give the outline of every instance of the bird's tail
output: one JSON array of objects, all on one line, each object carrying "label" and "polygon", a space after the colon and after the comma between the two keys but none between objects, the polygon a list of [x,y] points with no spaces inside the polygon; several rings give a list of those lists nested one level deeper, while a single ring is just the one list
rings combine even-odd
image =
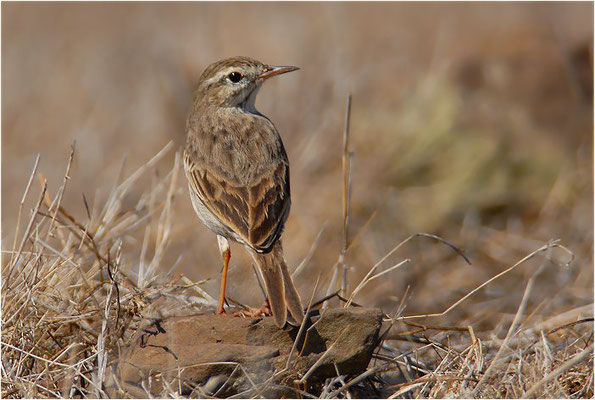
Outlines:
[{"label": "bird's tail", "polygon": [[266,254],[255,253],[252,249],[250,252],[254,260],[260,269],[264,278],[267,294],[275,322],[280,327],[284,327],[287,317],[287,308],[293,318],[297,323],[301,323],[304,317],[304,312],[301,300],[296,288],[293,282],[283,255],[283,249],[280,241],[277,241],[272,250]]}]

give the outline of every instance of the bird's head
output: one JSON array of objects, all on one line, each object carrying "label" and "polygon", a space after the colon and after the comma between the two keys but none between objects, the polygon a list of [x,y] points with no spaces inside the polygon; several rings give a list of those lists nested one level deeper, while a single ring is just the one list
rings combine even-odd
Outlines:
[{"label": "bird's head", "polygon": [[277,75],[300,69],[292,66],[270,66],[256,60],[245,57],[233,57],[216,62],[208,66],[200,77],[196,94],[196,100],[207,105],[221,107],[230,107],[253,108],[256,95],[264,80]]}]

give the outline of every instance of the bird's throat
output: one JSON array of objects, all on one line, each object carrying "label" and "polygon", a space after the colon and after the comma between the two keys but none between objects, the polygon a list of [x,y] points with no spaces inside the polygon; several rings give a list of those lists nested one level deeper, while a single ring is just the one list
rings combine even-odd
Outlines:
[{"label": "bird's throat", "polygon": [[245,112],[253,114],[260,115],[260,113],[256,110],[255,103],[257,94],[261,86],[257,86],[254,90],[252,90],[244,100],[243,102],[238,105],[238,108]]}]

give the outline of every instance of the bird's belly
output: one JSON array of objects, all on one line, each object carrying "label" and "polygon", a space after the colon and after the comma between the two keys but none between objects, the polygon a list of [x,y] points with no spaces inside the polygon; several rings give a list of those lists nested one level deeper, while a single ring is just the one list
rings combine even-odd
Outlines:
[{"label": "bird's belly", "polygon": [[194,209],[202,223],[213,232],[228,239],[244,244],[244,241],[234,232],[219,220],[204,204],[201,200],[198,195],[195,194],[190,186],[190,195],[192,204]]}]

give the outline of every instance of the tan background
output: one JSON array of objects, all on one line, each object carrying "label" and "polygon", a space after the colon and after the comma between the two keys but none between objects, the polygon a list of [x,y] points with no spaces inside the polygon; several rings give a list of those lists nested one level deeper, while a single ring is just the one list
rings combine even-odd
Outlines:
[{"label": "tan background", "polygon": [[[407,313],[441,311],[470,289],[555,237],[576,253],[575,263],[568,268],[549,263],[532,296],[531,308],[546,318],[553,308],[560,311],[592,303],[593,267],[592,129],[593,7],[592,3],[466,3],[462,4],[336,3],[2,3],[2,248],[8,249],[12,243],[18,205],[37,153],[41,154],[40,169],[49,180],[49,191],[54,194],[61,183],[71,143],[76,140],[76,156],[63,205],[82,220],[86,218],[81,194],[98,206],[106,198],[125,158],[124,176],[131,173],[171,140],[181,149],[193,84],[207,64],[230,55],[247,55],[272,64],[298,65],[302,70],[267,83],[256,105],[274,121],[284,139],[291,163],[293,207],[284,238],[288,261],[293,268],[304,258],[322,226],[326,226],[310,264],[297,278],[300,292],[307,297],[319,272],[324,288],[341,247],[341,139],[346,95],[353,93],[352,146],[354,151],[351,238],[376,214],[348,254],[350,290],[376,261],[407,236],[420,231],[437,233],[466,249],[474,264],[470,268],[446,248],[426,239],[417,240],[387,260],[384,269],[407,257],[413,262],[375,282],[357,300],[363,304],[383,306],[387,311],[395,309],[409,285]],[[172,240],[163,270],[179,261],[177,269],[193,279],[214,278],[204,286],[215,296],[220,263],[215,238],[194,216],[184,182],[180,181]],[[450,317],[479,321],[511,317],[521,298],[526,279],[543,260],[538,260],[484,289]],[[230,295],[257,305],[261,300],[246,258],[236,246],[232,263]],[[124,249],[128,262],[137,262],[139,232],[131,232]],[[172,168],[173,152],[159,166],[160,175]]]}]

